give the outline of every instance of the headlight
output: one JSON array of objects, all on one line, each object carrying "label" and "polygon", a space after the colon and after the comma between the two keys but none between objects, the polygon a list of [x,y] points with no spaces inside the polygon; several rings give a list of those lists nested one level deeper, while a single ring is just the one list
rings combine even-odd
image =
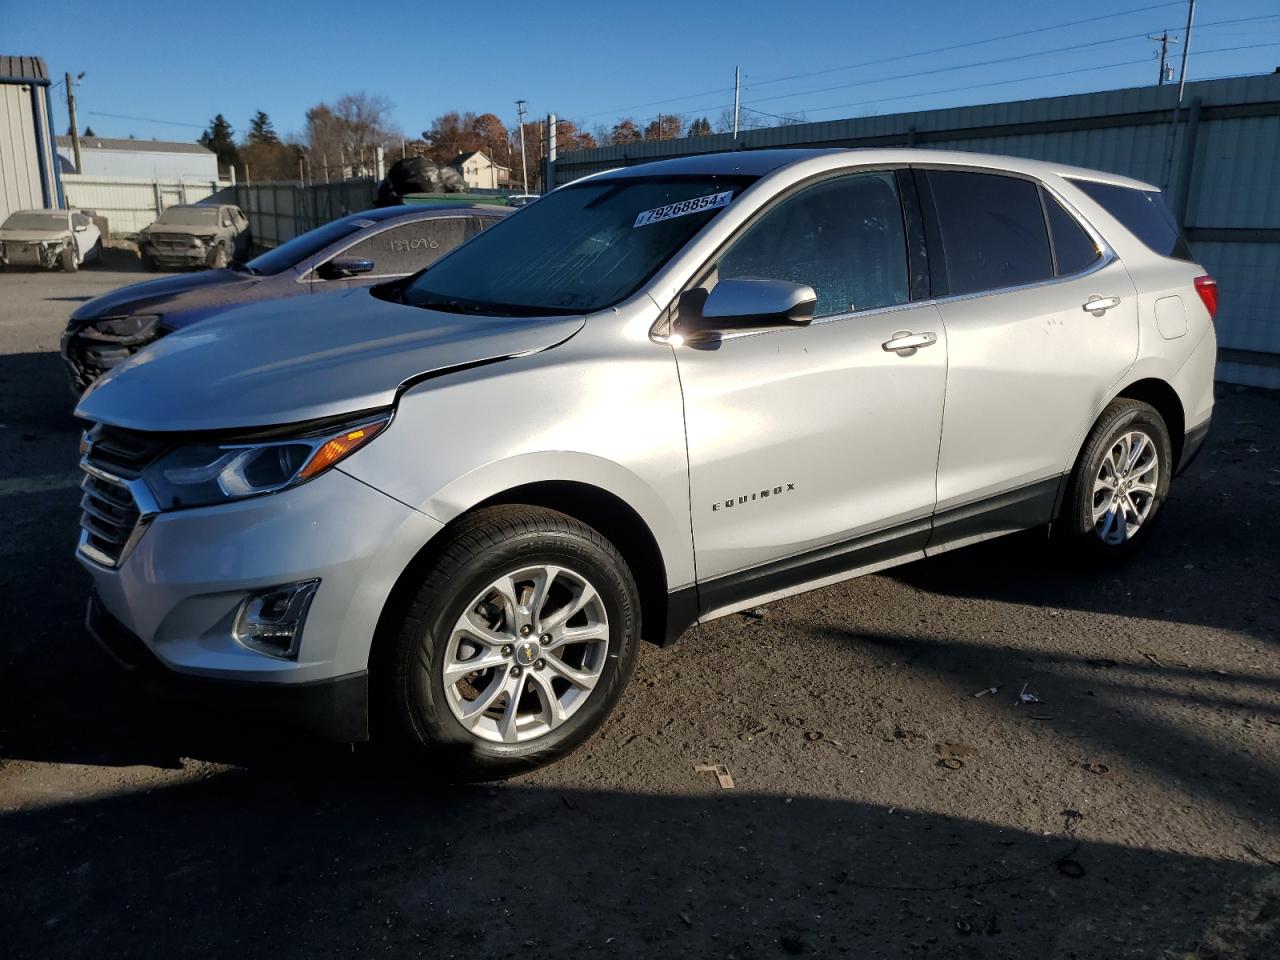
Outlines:
[{"label": "headlight", "polygon": [[153,338],[154,331],[160,319],[160,315],[136,315],[123,317],[107,318],[96,321],[82,331],[82,335],[89,339],[126,343],[142,342]]},{"label": "headlight", "polygon": [[376,436],[391,420],[389,411],[356,422],[293,438],[256,442],[223,441],[193,444],[175,449],[144,470],[143,478],[162,511],[216,504],[279,491],[314,478],[332,467]]},{"label": "headlight", "polygon": [[216,236],[211,235],[209,236],[199,236],[195,238],[205,245],[211,245],[217,240]]}]

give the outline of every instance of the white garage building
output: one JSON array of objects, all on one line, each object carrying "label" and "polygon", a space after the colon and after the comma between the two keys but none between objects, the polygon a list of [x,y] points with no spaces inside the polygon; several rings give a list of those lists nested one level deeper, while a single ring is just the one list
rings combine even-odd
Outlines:
[{"label": "white garage building", "polygon": [[102,138],[94,136],[80,138],[82,170],[74,170],[74,153],[70,136],[57,136],[57,153],[63,160],[63,171],[98,177],[121,177],[152,180],[218,180],[217,155],[198,143],[148,140]]}]

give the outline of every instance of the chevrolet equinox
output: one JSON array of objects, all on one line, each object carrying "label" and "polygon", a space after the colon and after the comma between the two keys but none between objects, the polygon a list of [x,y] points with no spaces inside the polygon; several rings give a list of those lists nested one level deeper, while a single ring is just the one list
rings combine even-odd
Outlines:
[{"label": "chevrolet equinox", "polygon": [[642,639],[667,645],[689,626],[778,598],[1018,530],[1040,527],[1088,564],[1126,560],[1152,533],[1175,475],[1203,443],[1212,410],[1217,285],[1194,260],[1158,189],[1123,177],[1043,162],[935,150],[765,151],[682,158],[612,171],[562,187],[467,242],[420,273],[385,285],[238,307],[158,341],[106,375],[83,396],[83,514],[78,556],[93,576],[89,629],[125,665],[185,697],[263,701],[339,739],[389,738],[462,776],[499,777],[556,759],[591,736],[621,696]]}]

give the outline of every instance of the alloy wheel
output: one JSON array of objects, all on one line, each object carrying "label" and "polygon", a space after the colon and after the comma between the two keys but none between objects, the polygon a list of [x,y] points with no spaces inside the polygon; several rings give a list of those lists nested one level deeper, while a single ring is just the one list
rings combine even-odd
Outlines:
[{"label": "alloy wheel", "polygon": [[1119,545],[1132,538],[1150,518],[1155,505],[1159,479],[1160,462],[1155,440],[1143,430],[1132,430],[1115,439],[1103,457],[1093,487],[1092,508],[1094,528],[1100,539],[1108,545]]},{"label": "alloy wheel", "polygon": [[447,645],[442,670],[446,699],[455,718],[476,737],[497,743],[521,743],[540,737],[567,722],[584,704],[600,680],[608,652],[609,624],[604,603],[596,589],[581,574],[562,566],[542,564],[521,568],[497,578],[468,604],[455,624]]}]

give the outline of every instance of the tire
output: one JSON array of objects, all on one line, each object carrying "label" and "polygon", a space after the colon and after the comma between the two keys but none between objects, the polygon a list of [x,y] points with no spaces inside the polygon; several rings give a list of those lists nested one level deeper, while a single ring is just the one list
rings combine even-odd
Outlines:
[{"label": "tire", "polygon": [[69,245],[62,250],[60,256],[61,269],[65,272],[72,273],[79,271],[80,264],[77,259],[76,252],[74,245]]},{"label": "tire", "polygon": [[220,243],[216,248],[209,264],[212,269],[224,269],[228,266],[229,260],[226,247]]},{"label": "tire", "polygon": [[[1171,443],[1166,422],[1153,407],[1140,401],[1122,398],[1112,402],[1098,419],[1085,442],[1070,479],[1056,530],[1078,558],[1087,565],[1104,566],[1127,561],[1145,544],[1162,514],[1174,467]],[[1137,459],[1126,474],[1124,467],[1137,446]],[[1117,488],[1122,497],[1114,498]]]},{"label": "tire", "polygon": [[90,252],[90,256],[86,260],[92,260],[95,265],[101,266],[103,254],[103,246],[101,238],[99,238]]},{"label": "tire", "polygon": [[157,261],[147,253],[144,252],[139,255],[144,269],[149,272],[157,272],[159,268]]},{"label": "tire", "polygon": [[[392,651],[373,680],[392,731],[419,758],[457,780],[500,779],[553,762],[569,753],[595,732],[613,708],[633,671],[640,632],[640,603],[633,576],[615,547],[598,532],[566,515],[529,505],[485,508],[461,520],[430,565],[401,620]],[[599,639],[553,648],[564,630],[593,634]],[[557,625],[556,619],[588,596],[584,583],[595,598]],[[472,658],[492,666],[464,674]],[[509,584],[506,601],[495,587],[504,580]],[[513,712],[507,691],[521,691]],[[552,585],[537,587],[537,570]],[[455,671],[446,681],[446,666]],[[552,638],[546,651],[539,644]],[[559,571],[546,578],[550,566]]]}]

